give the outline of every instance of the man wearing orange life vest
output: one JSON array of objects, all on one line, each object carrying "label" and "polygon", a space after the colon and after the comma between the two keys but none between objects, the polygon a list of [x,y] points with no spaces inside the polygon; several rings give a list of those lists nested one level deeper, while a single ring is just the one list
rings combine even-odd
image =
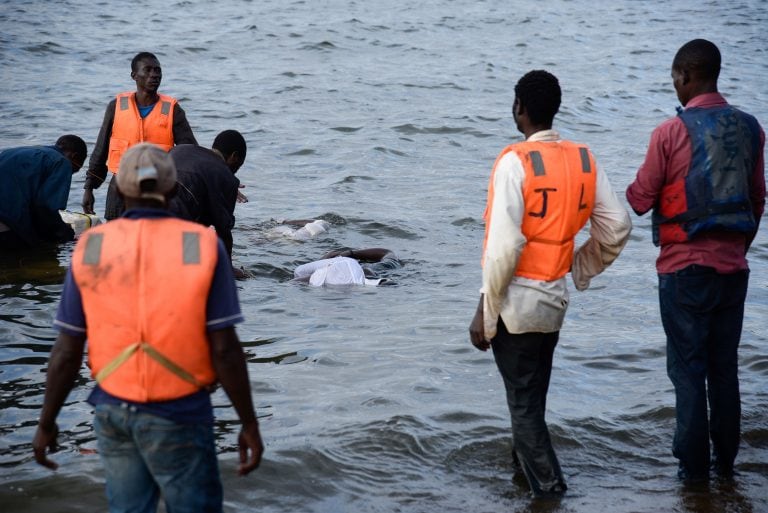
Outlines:
[{"label": "man wearing orange life vest", "polygon": [[[469,329],[471,343],[482,352],[491,348],[505,385],[512,424],[514,459],[519,462],[534,496],[560,496],[568,488],[552,445],[545,419],[545,407],[554,351],[569,300],[565,276],[570,270],[577,290],[586,290],[592,279],[614,261],[628,240],[632,225],[628,213],[618,200],[605,174],[597,167],[593,156],[585,145],[562,140],[551,126],[560,105],[561,91],[557,78],[545,71],[535,70],[524,75],[515,86],[515,97],[512,110],[517,127],[525,136],[525,141],[507,146],[497,158],[491,174],[485,216],[485,236],[482,258],[482,286],[479,304]],[[588,220],[591,226],[589,239],[574,253],[574,237]]]},{"label": "man wearing orange life vest", "polygon": [[122,159],[116,181],[128,209],[120,219],[88,230],[75,248],[55,323],[60,332],[51,352],[44,403],[33,445],[36,462],[53,469],[58,465],[46,457],[46,449],[55,450],[58,430],[55,420],[78,375],[87,337],[89,365],[97,384],[87,401],[95,406],[94,430],[106,472],[107,496],[111,512],[154,511],[161,495],[168,511],[222,511],[222,489],[216,456],[210,388],[218,380],[241,418],[239,474],[244,475],[258,467],[264,450],[253,406],[245,358],[233,326],[243,321],[228,255],[213,229],[173,217],[165,207],[176,186],[176,171],[170,154],[146,142],[129,149]]},{"label": "man wearing orange life vest", "polygon": [[[85,213],[94,214],[94,198],[93,189],[99,188],[106,179],[108,170],[112,177],[118,172],[120,159],[128,148],[140,142],[150,142],[168,151],[176,144],[198,144],[188,122],[184,111],[174,98],[158,93],[162,77],[162,70],[159,62],[154,54],[147,52],[140,52],[131,61],[131,77],[136,83],[136,92],[121,93],[108,104],[97,140],[91,156],[84,186],[82,205]],[[107,193],[104,218],[110,220],[119,217],[123,209],[122,201],[117,193],[115,180],[110,180]]]}]

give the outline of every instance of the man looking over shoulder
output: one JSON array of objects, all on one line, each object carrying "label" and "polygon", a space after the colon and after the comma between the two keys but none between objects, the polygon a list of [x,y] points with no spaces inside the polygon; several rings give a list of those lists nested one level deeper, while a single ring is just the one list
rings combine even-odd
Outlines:
[{"label": "man looking over shoulder", "polygon": [[[597,167],[594,157],[586,145],[564,140],[551,128],[562,98],[558,79],[547,71],[536,70],[526,74],[517,83],[512,111],[518,130],[524,134],[526,141],[507,146],[498,156],[491,173],[485,217],[481,298],[469,329],[471,342],[478,350],[485,351],[492,347],[495,360],[504,382],[511,419],[514,456],[519,462],[534,495],[562,495],[567,487],[551,442],[545,418],[546,402],[554,352],[569,300],[565,277],[570,270],[577,290],[586,290],[592,277],[600,273],[615,260],[625,245],[631,230],[629,214],[616,197],[605,173]],[[574,253],[574,238],[589,220],[591,237]]]},{"label": "man looking over shoulder", "polygon": [[118,172],[120,159],[127,149],[140,142],[150,142],[168,152],[175,144],[197,144],[184,111],[175,98],[158,93],[162,77],[162,69],[156,56],[148,52],[140,52],[131,61],[131,78],[136,82],[136,91],[121,93],[108,104],[97,140],[89,162],[82,203],[83,211],[88,214],[94,214],[94,190],[106,180],[107,171],[112,174],[107,193],[104,218],[110,220],[119,217],[123,210],[122,200],[117,193],[114,175]]},{"label": "man looking over shoulder", "polygon": [[[245,161],[247,148],[244,137],[236,130],[226,130],[217,135],[211,149],[189,144],[178,145],[169,152],[177,168],[177,194],[170,200],[169,211],[178,217],[207,226],[213,226],[223,243],[231,261],[233,244],[232,231],[235,221],[234,211],[238,196],[240,181],[234,176]],[[235,270],[237,276],[243,271]]]},{"label": "man looking over shoulder", "polygon": [[676,402],[676,429],[673,442],[673,454],[679,461],[678,477],[687,481],[709,479],[710,465],[718,476],[730,478],[739,447],[741,416],[737,353],[740,340],[749,273],[746,254],[757,232],[765,204],[764,149],[766,135],[754,117],[731,106],[719,92],[717,84],[721,66],[721,55],[716,45],[701,38],[688,42],[679,49],[672,62],[671,78],[679,100],[685,109],[653,130],[645,160],[626,192],[627,199],[638,216],[652,210],[653,243],[661,248],[656,262],[661,318],[666,337],[667,373],[675,388]]}]

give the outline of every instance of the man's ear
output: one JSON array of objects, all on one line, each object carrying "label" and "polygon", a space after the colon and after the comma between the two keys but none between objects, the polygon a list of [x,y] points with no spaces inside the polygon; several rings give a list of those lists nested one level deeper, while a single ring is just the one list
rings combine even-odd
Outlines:
[{"label": "man's ear", "polygon": [[691,76],[690,71],[686,69],[682,69],[681,71],[682,79],[682,83],[683,85],[687,85],[691,80]]},{"label": "man's ear", "polygon": [[228,166],[230,166],[239,162],[240,160],[239,152],[237,151],[233,151],[226,159],[225,161]]},{"label": "man's ear", "polygon": [[78,162],[77,154],[71,150],[66,150],[62,152],[62,153],[66,159],[70,162],[72,169],[73,174],[79,171],[82,167],[84,163],[81,163],[79,168],[75,171],[75,163]]},{"label": "man's ear", "polygon": [[525,113],[525,109],[523,105],[519,100],[520,99],[516,99],[514,104],[513,107],[516,108],[516,115],[519,116],[523,115]]}]

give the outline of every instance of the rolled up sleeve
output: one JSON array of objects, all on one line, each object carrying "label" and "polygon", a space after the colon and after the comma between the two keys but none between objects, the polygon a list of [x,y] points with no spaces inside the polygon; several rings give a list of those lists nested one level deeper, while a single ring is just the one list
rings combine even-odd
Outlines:
[{"label": "rolled up sleeve", "polygon": [[571,273],[575,287],[580,291],[588,288],[592,278],[602,272],[618,257],[628,240],[631,231],[632,225],[628,211],[620,202],[612,187],[606,174],[599,169],[596,179],[595,205],[590,218],[590,238],[575,252]]}]

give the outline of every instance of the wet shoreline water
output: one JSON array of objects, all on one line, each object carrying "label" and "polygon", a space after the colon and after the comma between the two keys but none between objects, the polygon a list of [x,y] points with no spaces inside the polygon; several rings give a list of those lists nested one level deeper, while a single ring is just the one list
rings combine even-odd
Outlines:
[{"label": "wet shoreline water", "polygon": [[[250,147],[240,176],[251,202],[237,206],[234,259],[256,276],[237,285],[246,321],[237,328],[247,354],[253,391],[267,448],[263,465],[251,478],[236,478],[236,417],[220,390],[214,397],[226,511],[317,512],[577,512],[759,512],[768,510],[768,354],[764,327],[768,314],[768,237],[764,221],[750,255],[751,276],[740,355],[743,436],[735,483],[712,482],[708,488],[684,488],[677,482],[671,448],[675,401],[665,368],[664,339],[659,320],[650,219],[633,217],[634,231],[625,252],[584,294],[571,289],[571,304],[555,355],[547,418],[570,489],[562,503],[531,502],[525,483],[512,477],[507,410],[502,383],[491,357],[473,350],[466,335],[480,287],[479,256],[486,185],[493,159],[503,146],[520,138],[510,117],[513,84],[527,69],[547,68],[559,77],[565,93],[556,126],[564,136],[588,143],[621,197],[643,157],[652,128],[673,114],[676,101],[668,70],[676,47],[694,36],[718,42],[724,57],[720,85],[727,98],[768,123],[768,100],[765,35],[768,7],[760,1],[694,3],[680,0],[662,3],[569,1],[496,3],[479,1],[373,2],[333,0],[315,2],[183,1],[160,6],[144,0],[133,2],[4,2],[1,17],[0,148],[52,142],[65,131],[81,135],[92,149],[107,101],[117,92],[130,89],[129,60],[138,50],[156,51],[165,71],[161,91],[179,97],[201,145],[210,145],[216,133],[229,127],[242,131]],[[55,474],[32,463],[30,443],[41,402],[47,357],[56,334],[51,325],[72,247],[0,262],[0,499],[5,512],[104,510],[103,480],[86,399],[91,386],[85,367],[60,416],[62,451],[53,457],[62,465]],[[293,268],[339,246],[392,248],[405,261],[390,287],[344,291],[311,289],[289,282]],[[319,217],[333,219],[329,233],[306,242],[268,237],[268,228],[278,219]],[[74,177],[68,209],[78,211],[84,172]],[[103,209],[104,187],[96,192],[97,209]]]}]

